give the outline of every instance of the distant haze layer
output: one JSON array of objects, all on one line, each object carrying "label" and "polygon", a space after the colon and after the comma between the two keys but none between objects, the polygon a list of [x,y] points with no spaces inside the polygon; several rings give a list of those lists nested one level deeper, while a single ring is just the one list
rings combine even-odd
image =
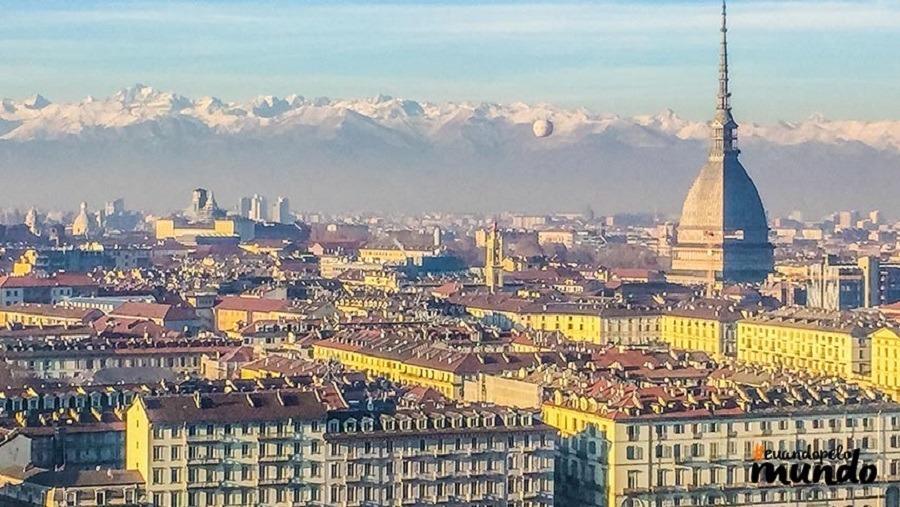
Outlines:
[{"label": "distant haze layer", "polygon": [[[194,99],[136,84],[106,99],[89,98],[76,103],[56,104],[38,95],[23,101],[4,100],[0,109],[0,207],[38,205],[46,208],[73,209],[81,199],[98,204],[122,196],[132,208],[158,212],[184,207],[191,188],[200,186],[213,190],[220,205],[231,209],[241,195],[257,193],[290,197],[294,209],[334,211],[577,211],[589,206],[599,212],[646,211],[677,215],[686,192],[706,156],[707,125],[682,119],[669,110],[651,116],[625,117],[545,104],[429,103],[382,96],[356,100],[264,96],[243,105],[207,97]],[[813,216],[838,209],[878,209],[899,215],[900,121],[834,121],[815,116],[801,122],[758,125],[742,119],[738,108],[743,163],[756,182],[770,215],[800,209]],[[549,118],[554,124],[553,135],[537,139],[532,132],[532,122]]]}]

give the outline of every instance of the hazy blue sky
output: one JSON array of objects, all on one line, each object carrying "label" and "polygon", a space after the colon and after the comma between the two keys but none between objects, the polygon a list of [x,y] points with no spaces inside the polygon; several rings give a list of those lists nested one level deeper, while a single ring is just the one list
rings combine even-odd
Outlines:
[{"label": "hazy blue sky", "polygon": [[[629,0],[594,2],[278,2],[262,1],[190,2],[16,2],[0,0],[0,97],[22,98],[36,92],[58,101],[108,95],[137,82],[191,96],[214,95],[227,100],[246,100],[261,94],[348,97],[386,94],[421,100],[543,101],[627,114],[654,113],[668,106],[686,118],[707,118],[712,110],[718,47],[718,0]],[[735,109],[739,120],[798,119],[817,112],[836,119],[900,119],[900,0],[819,0],[785,1],[731,0],[729,7]]]}]

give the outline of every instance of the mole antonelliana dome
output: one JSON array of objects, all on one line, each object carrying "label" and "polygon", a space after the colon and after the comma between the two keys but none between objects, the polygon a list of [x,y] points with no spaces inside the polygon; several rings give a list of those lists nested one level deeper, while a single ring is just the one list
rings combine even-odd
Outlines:
[{"label": "mole antonelliana dome", "polygon": [[740,231],[743,239],[765,242],[768,236],[768,228],[764,208],[757,188],[736,156],[726,156],[722,161],[709,161],[701,170],[690,189],[684,202],[679,229],[686,231],[693,228],[708,230],[722,229],[727,236],[730,231],[736,233]]},{"label": "mole antonelliana dome", "polygon": [[774,268],[773,249],[768,240],[768,228],[766,214],[757,188],[738,159],[740,151],[736,144],[737,124],[732,115],[729,87],[725,5],[723,1],[719,79],[716,114],[711,125],[709,157],[690,189],[684,202],[669,276],[670,280],[682,283],[703,283],[716,285],[725,282],[762,282]]}]

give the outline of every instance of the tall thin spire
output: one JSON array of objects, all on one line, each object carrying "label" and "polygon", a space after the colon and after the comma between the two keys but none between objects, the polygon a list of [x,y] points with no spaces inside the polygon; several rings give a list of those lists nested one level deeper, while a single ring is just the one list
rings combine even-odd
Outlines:
[{"label": "tall thin spire", "polygon": [[503,238],[498,226],[496,218],[487,233],[485,267],[484,273],[486,285],[492,294],[502,290],[503,286],[503,270],[502,266],[503,256]]},{"label": "tall thin spire", "polygon": [[716,113],[712,127],[712,133],[710,147],[710,157],[718,159],[728,154],[736,154],[740,151],[735,147],[737,125],[732,116],[730,98],[727,41],[727,25],[726,0],[722,1],[722,9],[721,39],[720,52],[719,77]]},{"label": "tall thin spire", "polygon": [[722,5],[721,45],[720,50],[719,79],[719,86],[717,111],[725,111],[730,110],[730,99],[728,69],[727,38],[727,24],[726,1],[723,0]]}]

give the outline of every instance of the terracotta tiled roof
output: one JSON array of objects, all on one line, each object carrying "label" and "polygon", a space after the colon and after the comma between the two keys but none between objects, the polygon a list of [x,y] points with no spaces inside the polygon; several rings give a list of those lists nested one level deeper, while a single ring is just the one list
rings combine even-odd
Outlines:
[{"label": "terracotta tiled roof", "polygon": [[136,302],[128,302],[120,306],[110,313],[111,316],[119,316],[134,317],[150,319],[158,319],[172,321],[196,320],[197,316],[192,309],[171,305],[154,303]]},{"label": "terracotta tiled roof", "polygon": [[77,319],[83,322],[90,322],[104,315],[100,310],[88,308],[74,308],[42,304],[26,303],[24,304],[16,304],[2,308],[0,311],[10,313],[16,313],[41,316],[69,319]]},{"label": "terracotta tiled roof", "polygon": [[290,301],[283,299],[272,299],[244,297],[223,297],[222,300],[214,307],[219,310],[231,310],[261,312],[273,312],[286,310],[290,305]]},{"label": "terracotta tiled roof", "polygon": [[534,304],[531,300],[524,299],[508,294],[493,294],[478,293],[474,294],[459,294],[449,297],[451,303],[467,307],[496,311],[517,313]]},{"label": "terracotta tiled roof", "polygon": [[57,287],[95,287],[99,285],[87,275],[74,273],[60,273],[53,275],[44,277],[31,275],[21,276],[4,276],[0,277],[0,287],[5,288]]},{"label": "terracotta tiled roof", "polygon": [[140,318],[104,316],[94,321],[92,325],[96,332],[104,336],[133,337],[141,337],[145,336],[153,338],[160,338],[172,335],[177,335],[178,333],[167,328],[152,321]]},{"label": "terracotta tiled roof", "polygon": [[317,375],[324,374],[327,370],[327,365],[321,362],[316,362],[307,360],[293,359],[281,356],[269,356],[257,360],[242,366],[243,370],[271,373],[288,377],[300,375]]},{"label": "terracotta tiled roof", "polygon": [[457,293],[463,289],[463,285],[458,282],[454,281],[452,282],[448,282],[436,288],[432,289],[431,293],[447,296],[449,296]]}]

